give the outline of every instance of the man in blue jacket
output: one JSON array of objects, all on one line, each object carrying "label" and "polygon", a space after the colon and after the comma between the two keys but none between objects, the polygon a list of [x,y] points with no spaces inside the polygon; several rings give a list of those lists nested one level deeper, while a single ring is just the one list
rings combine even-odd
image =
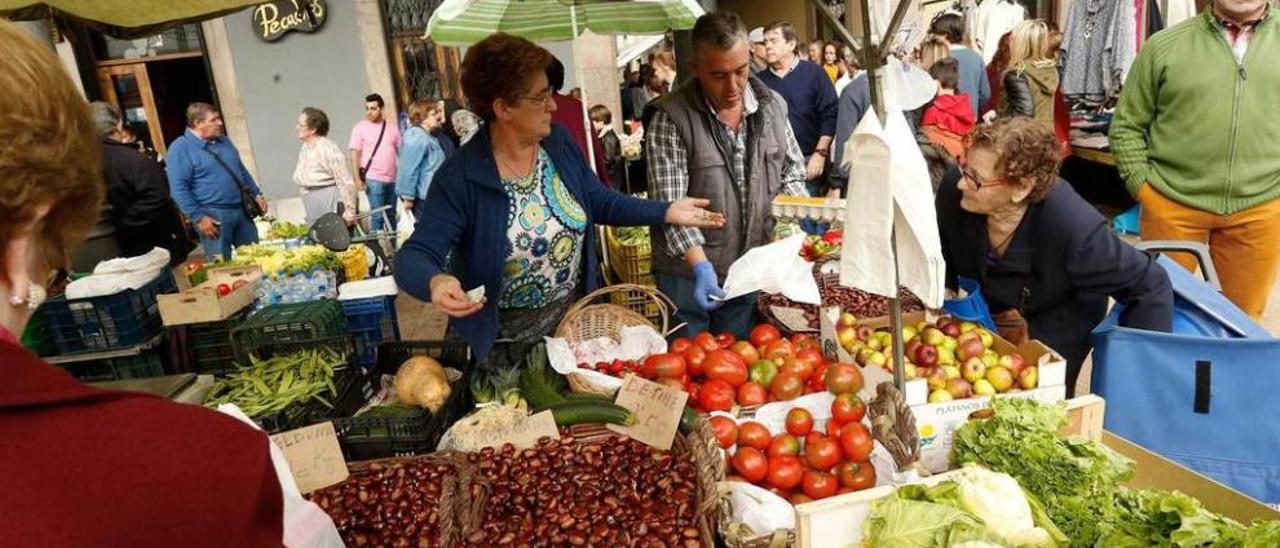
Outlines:
[{"label": "man in blue jacket", "polygon": [[796,53],[797,37],[791,24],[785,21],[776,21],[766,26],[764,32],[766,55],[770,67],[756,74],[760,81],[783,97],[787,107],[787,116],[796,140],[806,160],[805,175],[811,195],[827,192],[821,181],[836,130],[837,114],[837,98],[833,84],[823,69],[816,64],[799,58]]},{"label": "man in blue jacket", "polygon": [[211,257],[216,254],[229,259],[235,246],[258,242],[259,235],[252,219],[245,213],[242,201],[241,186],[246,188],[264,214],[267,210],[267,203],[255,181],[243,164],[236,148],[223,134],[223,121],[216,107],[208,103],[196,102],[187,107],[189,128],[168,146],[168,177],[173,197],[181,209],[196,226],[205,253]]},{"label": "man in blue jacket", "polygon": [[976,120],[978,115],[980,105],[984,105],[991,99],[991,91],[982,56],[964,45],[965,23],[964,17],[954,13],[945,13],[934,20],[930,26],[930,33],[946,39],[950,45],[951,56],[956,59],[959,65],[959,84],[956,92],[968,95]]}]

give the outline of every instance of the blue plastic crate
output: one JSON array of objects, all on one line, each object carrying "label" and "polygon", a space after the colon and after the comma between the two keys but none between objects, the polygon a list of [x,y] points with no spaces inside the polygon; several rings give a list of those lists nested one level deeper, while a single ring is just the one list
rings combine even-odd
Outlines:
[{"label": "blue plastic crate", "polygon": [[158,310],[157,295],[176,292],[177,286],[169,269],[163,269],[155,279],[140,288],[109,295],[68,301],[63,295],[52,298],[43,307],[46,321],[59,355],[101,351],[140,345],[160,333],[162,324]]},{"label": "blue plastic crate", "polygon": [[354,362],[362,368],[372,368],[377,362],[377,347],[384,342],[398,341],[400,337],[394,302],[396,297],[384,296],[362,299],[357,299],[341,301],[346,318],[347,332],[351,334],[355,349]]}]

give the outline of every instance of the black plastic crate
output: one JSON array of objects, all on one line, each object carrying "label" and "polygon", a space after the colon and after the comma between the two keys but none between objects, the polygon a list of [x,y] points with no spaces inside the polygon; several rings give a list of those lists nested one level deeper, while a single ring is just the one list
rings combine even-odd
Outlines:
[{"label": "black plastic crate", "polygon": [[175,372],[205,374],[220,376],[233,372],[236,368],[236,355],[233,349],[230,336],[232,329],[244,322],[250,311],[244,310],[220,321],[174,326],[167,329],[175,351],[174,364]]},{"label": "black plastic crate", "polygon": [[371,378],[358,368],[346,367],[335,371],[335,384],[338,395],[331,399],[332,409],[315,400],[289,406],[281,412],[253,418],[268,433],[273,434],[303,427],[330,419],[352,416],[374,395],[375,391]]},{"label": "black plastic crate", "polygon": [[397,341],[400,337],[395,306],[395,296],[381,296],[369,298],[340,301],[344,311],[347,331],[352,337],[356,363],[362,367],[371,368],[376,364],[379,345],[384,342]]},{"label": "black plastic crate", "polygon": [[446,367],[463,372],[463,377],[451,384],[451,395],[439,412],[434,414],[424,410],[423,414],[413,417],[354,417],[334,420],[334,425],[345,457],[350,461],[422,454],[434,451],[443,433],[472,409],[473,403],[469,388],[469,372],[472,361],[470,349],[463,341],[396,341],[379,344],[377,364],[370,376],[373,385],[379,388],[381,375],[394,375],[403,362],[414,356],[428,356],[436,359]]},{"label": "black plastic crate", "polygon": [[71,300],[62,295],[51,298],[43,307],[46,322],[59,355],[104,351],[128,347],[144,343],[159,333],[162,327],[158,309],[157,295],[176,292],[177,288],[170,270],[166,268],[153,280],[142,287],[110,295]]},{"label": "black plastic crate", "polygon": [[346,327],[345,315],[341,305],[336,300],[324,299],[310,302],[267,306],[259,310],[242,323],[231,330],[231,342],[238,363],[248,363],[248,356],[261,347],[278,344],[307,342],[344,336]]},{"label": "black plastic crate", "polygon": [[166,374],[164,362],[159,348],[144,351],[136,356],[132,356],[57,364],[78,380],[85,383],[96,382],[102,382],[161,376]]}]

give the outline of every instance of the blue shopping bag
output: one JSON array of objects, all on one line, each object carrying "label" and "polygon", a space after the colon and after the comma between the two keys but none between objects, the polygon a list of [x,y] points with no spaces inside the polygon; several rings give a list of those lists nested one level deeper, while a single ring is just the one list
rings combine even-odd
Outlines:
[{"label": "blue shopping bag", "polygon": [[980,285],[977,281],[969,278],[958,277],[958,286],[967,293],[966,297],[955,299],[945,299],[943,309],[956,318],[980,323],[989,330],[996,331],[996,327],[991,317],[988,306],[983,296]]},{"label": "blue shopping bag", "polygon": [[1108,401],[1104,428],[1255,498],[1271,504],[1280,503],[1280,422],[1273,419],[1280,416],[1280,339],[1275,338],[1216,291],[1165,257],[1159,260],[1169,274],[1175,293],[1174,333],[1160,333],[1120,327],[1117,323],[1122,306],[1118,304],[1094,332],[1092,391]]}]

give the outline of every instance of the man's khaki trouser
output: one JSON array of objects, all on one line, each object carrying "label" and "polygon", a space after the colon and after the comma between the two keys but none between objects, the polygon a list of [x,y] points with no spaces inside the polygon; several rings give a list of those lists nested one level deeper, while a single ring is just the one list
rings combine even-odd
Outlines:
[{"label": "man's khaki trouser", "polygon": [[[1231,215],[1221,215],[1187,206],[1168,198],[1148,184],[1140,189],[1138,199],[1142,206],[1140,222],[1142,240],[1189,240],[1208,244],[1225,296],[1255,319],[1262,315],[1275,282],[1277,269],[1280,264],[1280,198]],[[1172,254],[1172,258],[1192,272],[1196,270],[1196,260],[1188,254]]]}]

